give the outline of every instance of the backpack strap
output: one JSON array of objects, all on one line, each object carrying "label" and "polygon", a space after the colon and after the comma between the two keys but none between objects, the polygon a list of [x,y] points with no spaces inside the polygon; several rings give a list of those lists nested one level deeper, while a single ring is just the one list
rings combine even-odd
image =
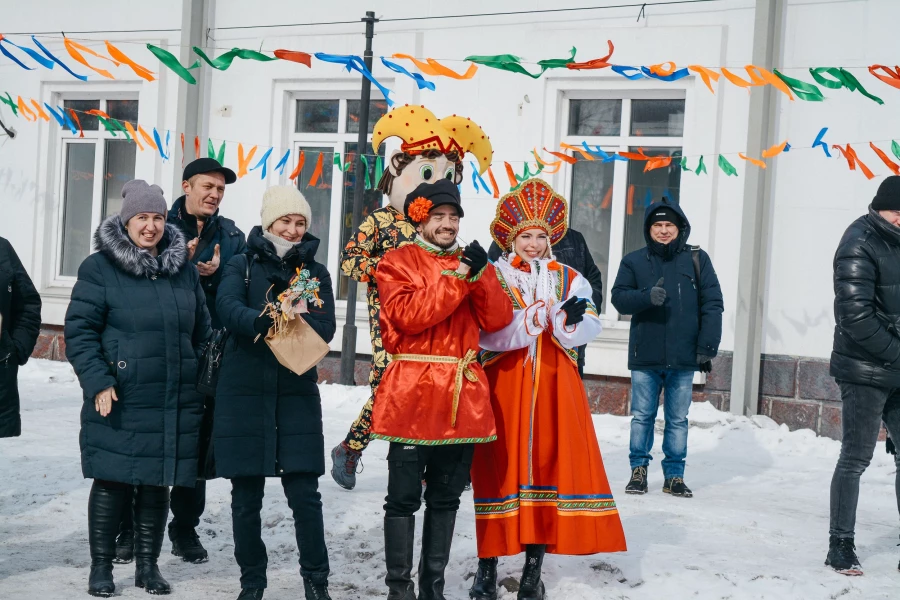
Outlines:
[{"label": "backpack strap", "polygon": [[695,275],[697,281],[698,289],[699,291],[700,281],[700,275],[701,271],[700,260],[700,245],[696,246],[690,246],[690,248]]},{"label": "backpack strap", "polygon": [[246,255],[246,263],[245,280],[245,285],[248,291],[250,282],[251,272],[252,265],[256,258],[256,253],[251,253]]}]

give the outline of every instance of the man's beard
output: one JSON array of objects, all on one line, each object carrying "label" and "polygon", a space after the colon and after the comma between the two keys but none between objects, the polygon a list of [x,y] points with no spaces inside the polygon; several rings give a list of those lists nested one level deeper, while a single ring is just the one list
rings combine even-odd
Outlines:
[{"label": "man's beard", "polygon": [[433,234],[427,231],[423,231],[421,234],[425,241],[441,249],[442,250],[446,250],[452,247],[456,244],[456,235],[454,235],[451,241],[447,243],[443,243],[439,242]]}]

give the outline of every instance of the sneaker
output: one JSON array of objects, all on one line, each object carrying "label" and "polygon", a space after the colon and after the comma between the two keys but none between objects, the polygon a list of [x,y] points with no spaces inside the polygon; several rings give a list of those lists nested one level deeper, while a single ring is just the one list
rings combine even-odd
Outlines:
[{"label": "sneaker", "polygon": [[632,477],[625,489],[626,494],[644,494],[648,492],[647,474],[647,470],[646,466],[637,466],[632,471]]},{"label": "sneaker", "polygon": [[183,561],[196,564],[203,563],[208,560],[208,554],[206,550],[202,545],[194,528],[177,530],[169,528],[169,535],[172,545],[172,555],[181,557]]},{"label": "sneaker", "polygon": [[672,496],[690,498],[692,497],[692,492],[681,477],[665,478],[663,489],[663,493],[671,494]]},{"label": "sneaker", "polygon": [[361,452],[351,449],[344,440],[332,450],[331,455],[333,463],[331,474],[336,483],[344,489],[351,490],[355,488],[356,480],[357,466],[362,470]]},{"label": "sneaker", "polygon": [[829,550],[824,564],[831,567],[835,571],[841,574],[849,576],[862,576],[863,572],[855,551],[854,538],[839,538],[831,535],[829,543]]},{"label": "sneaker", "polygon": [[112,562],[119,564],[126,564],[132,562],[134,555],[134,532],[130,529],[120,531],[116,539],[116,555]]}]

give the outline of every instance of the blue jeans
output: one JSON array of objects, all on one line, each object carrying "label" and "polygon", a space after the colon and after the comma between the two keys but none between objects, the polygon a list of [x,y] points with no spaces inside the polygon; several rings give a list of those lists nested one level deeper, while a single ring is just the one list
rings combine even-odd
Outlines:
[{"label": "blue jeans", "polygon": [[692,400],[692,381],[694,372],[690,370],[640,370],[632,371],[632,393],[631,410],[633,417],[631,424],[630,443],[630,463],[632,468],[649,465],[654,438],[654,424],[658,409],[660,390],[665,389],[664,407],[665,423],[663,442],[664,459],[662,465],[665,478],[683,477],[687,452],[688,420],[687,416]]}]

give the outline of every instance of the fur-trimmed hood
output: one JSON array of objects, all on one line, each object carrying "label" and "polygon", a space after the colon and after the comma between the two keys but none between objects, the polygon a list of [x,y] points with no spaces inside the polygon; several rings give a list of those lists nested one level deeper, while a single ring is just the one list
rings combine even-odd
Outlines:
[{"label": "fur-trimmed hood", "polygon": [[158,274],[165,276],[174,276],[188,263],[188,256],[185,238],[175,225],[167,223],[163,236],[158,246],[161,252],[155,259],[148,251],[141,249],[132,242],[119,215],[112,215],[103,221],[95,232],[94,239],[95,248],[106,256],[119,268],[135,277],[148,277]]}]

